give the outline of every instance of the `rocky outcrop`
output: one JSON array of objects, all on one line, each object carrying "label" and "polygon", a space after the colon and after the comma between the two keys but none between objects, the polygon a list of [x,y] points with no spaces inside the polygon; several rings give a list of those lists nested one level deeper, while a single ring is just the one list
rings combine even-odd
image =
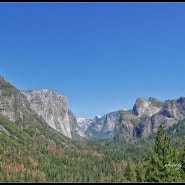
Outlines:
[{"label": "rocky outcrop", "polygon": [[134,128],[139,124],[139,118],[131,112],[127,111],[122,111],[124,112],[121,112],[118,124],[115,125],[115,132],[114,139],[117,140],[123,139],[130,140],[134,137],[136,137],[137,133],[136,133]]},{"label": "rocky outcrop", "polygon": [[93,119],[85,118],[77,118],[77,123],[80,129],[81,129],[84,133],[93,121]]},{"label": "rocky outcrop", "polygon": [[47,124],[44,120],[37,115],[31,108],[29,103],[25,96],[17,89],[12,85],[9,82],[5,81],[3,77],[0,77],[0,113],[1,113],[9,119],[20,126],[21,128],[25,129],[29,127],[30,125],[35,124]]},{"label": "rocky outcrop", "polygon": [[68,109],[68,114],[69,122],[71,126],[71,130],[74,130],[77,126],[77,118],[76,117],[70,109]]},{"label": "rocky outcrop", "polygon": [[163,124],[165,128],[167,128],[171,126],[175,123],[176,123],[184,118],[185,118],[185,97],[180,97],[179,99],[171,100],[166,100],[163,106],[159,112],[159,113],[153,116],[152,116],[151,120],[152,126],[152,132],[156,132],[160,124]]},{"label": "rocky outcrop", "polygon": [[71,134],[72,132],[81,137],[87,138],[86,137],[86,136],[84,132],[80,127],[78,124],[76,116],[74,115],[70,109],[68,109],[69,123],[70,121],[71,127]]},{"label": "rocky outcrop", "polygon": [[136,102],[133,108],[133,114],[138,116],[139,117],[140,117],[144,115],[151,116],[160,111],[160,107],[154,106],[156,105],[151,102],[153,101],[149,101],[154,99],[149,98],[151,99],[147,100],[142,98],[138,98],[136,101]]},{"label": "rocky outcrop", "polygon": [[116,111],[107,114],[101,117],[96,116],[90,123],[88,127],[87,127],[85,131],[84,131],[87,136],[88,137],[94,139],[111,138],[113,138],[114,134],[115,126],[118,122],[121,111]]},{"label": "rocky outcrop", "polygon": [[155,99],[143,100],[145,99],[137,99],[131,114],[127,112],[121,114],[120,121],[118,125],[116,126],[115,139],[116,140],[123,138],[126,138],[132,140],[139,138],[146,138],[152,134],[152,133],[156,133],[160,124],[163,124],[164,128],[168,128],[179,121],[185,118],[185,97],[181,97],[178,99],[172,100],[168,100],[163,103]]},{"label": "rocky outcrop", "polygon": [[72,126],[69,121],[72,120],[72,124],[74,125],[75,119],[74,117],[69,118],[68,109],[68,102],[66,97],[58,94],[53,91],[47,89],[43,89],[43,90],[21,91],[26,97],[30,104],[32,109],[47,122],[48,125],[59,132],[70,138],[71,138],[71,134]]},{"label": "rocky outcrop", "polygon": [[26,97],[30,104],[32,109],[47,122],[48,125],[57,131],[63,134],[67,137],[72,138],[72,134],[70,133],[74,132],[80,136],[85,138],[85,134],[80,129],[77,124],[77,120],[75,116],[72,112],[68,107],[68,102],[67,97],[66,97],[51,90],[45,89],[41,90],[23,91],[22,92]]}]

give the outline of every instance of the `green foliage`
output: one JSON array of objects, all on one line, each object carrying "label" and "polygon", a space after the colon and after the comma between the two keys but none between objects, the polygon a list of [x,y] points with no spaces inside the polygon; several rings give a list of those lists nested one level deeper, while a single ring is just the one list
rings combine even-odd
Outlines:
[{"label": "green foliage", "polygon": [[182,148],[182,147],[185,143],[185,119],[181,120],[177,123],[173,124],[173,126],[172,126],[166,130],[166,131],[170,138],[173,138],[171,139],[172,141],[172,145],[177,147]]},{"label": "green foliage", "polygon": [[135,126],[139,125],[140,121],[139,119],[131,119],[131,123]]},{"label": "green foliage", "polygon": [[150,153],[149,158],[149,164],[146,171],[146,181],[149,182],[177,182],[181,181],[181,169],[174,166],[175,165],[177,165],[178,159],[178,157],[176,149],[170,147],[170,139],[166,134],[164,129],[162,125],[161,124],[158,130],[154,148]]},{"label": "green foliage", "polygon": [[130,161],[129,163],[128,161],[124,172],[124,176],[128,182],[135,182],[136,181],[134,172],[132,170],[130,165]]},{"label": "green foliage", "polygon": [[140,118],[141,123],[142,122],[145,121],[150,117],[146,115],[142,115]]},{"label": "green foliage", "polygon": [[5,81],[3,77],[0,76],[0,88],[2,92],[1,91],[1,96],[7,96],[17,92],[17,90],[13,87],[15,86],[13,86],[8,82]]},{"label": "green foliage", "polygon": [[[181,182],[185,176],[184,163],[185,153],[179,146],[178,150],[170,147],[170,140],[165,134],[164,130],[155,134],[148,139],[139,139],[132,143],[123,140],[116,142],[110,139],[96,140],[92,141],[81,139],[74,141],[62,135],[53,129],[46,125],[33,123],[28,128],[23,129],[0,114],[0,124],[6,131],[1,128],[0,131],[0,182],[146,182],[148,181],[146,173],[151,174],[151,170],[155,167],[155,172],[163,173],[163,180],[158,179],[158,182]],[[161,170],[159,167],[169,162],[172,164],[182,164],[182,170],[176,170],[169,166]],[[153,147],[155,145],[149,159],[148,155],[149,149]],[[171,135],[171,131],[167,130],[171,136],[175,138],[175,135]],[[166,158],[162,155],[164,151]],[[161,159],[166,162],[162,164]],[[182,128],[183,124],[178,128]],[[149,179],[150,182],[154,180]],[[154,140],[156,136],[156,142]],[[173,128],[179,130],[175,127]]]},{"label": "green foliage", "polygon": [[154,98],[151,98],[149,99],[152,104],[157,107],[161,108],[163,106],[163,102]]},{"label": "green foliage", "polygon": [[143,169],[141,164],[136,164],[135,172],[136,174],[136,182],[143,182],[144,180],[144,176]]},{"label": "green foliage", "polygon": [[131,119],[131,123],[135,126],[139,125],[140,123],[145,121],[150,117],[146,115],[142,115],[138,120],[138,118],[134,119]]}]

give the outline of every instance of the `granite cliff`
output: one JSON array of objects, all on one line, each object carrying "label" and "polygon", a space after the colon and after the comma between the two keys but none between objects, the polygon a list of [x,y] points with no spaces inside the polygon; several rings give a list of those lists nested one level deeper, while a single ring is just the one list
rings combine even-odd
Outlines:
[{"label": "granite cliff", "polygon": [[67,97],[66,97],[51,90],[45,89],[41,90],[23,91],[22,90],[22,94],[24,94],[29,102],[33,110],[46,121],[49,126],[68,137],[68,138],[72,138],[71,132],[75,131],[78,134],[83,137],[85,137],[84,136],[83,132],[79,129],[75,115],[72,112],[68,107],[68,102]]}]

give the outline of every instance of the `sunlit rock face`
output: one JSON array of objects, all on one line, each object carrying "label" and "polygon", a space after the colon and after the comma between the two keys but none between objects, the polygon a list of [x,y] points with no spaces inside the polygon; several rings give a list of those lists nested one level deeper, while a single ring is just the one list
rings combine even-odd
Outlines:
[{"label": "sunlit rock face", "polygon": [[155,104],[154,106],[150,100],[147,100],[142,98],[138,98],[136,101],[136,102],[133,108],[133,114],[138,116],[139,117],[143,116],[144,115],[151,116],[160,111],[161,108],[160,107],[156,107]]},{"label": "sunlit rock face", "polygon": [[68,106],[68,102],[66,97],[62,95],[58,94],[53,91],[46,89],[41,90],[23,91],[22,92],[30,103],[32,109],[47,122],[49,126],[68,137],[71,138],[71,131],[72,127],[70,123],[68,111],[69,111]]}]

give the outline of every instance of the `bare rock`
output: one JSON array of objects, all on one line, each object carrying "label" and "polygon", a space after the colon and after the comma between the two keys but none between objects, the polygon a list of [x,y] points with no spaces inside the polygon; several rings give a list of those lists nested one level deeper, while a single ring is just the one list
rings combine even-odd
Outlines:
[{"label": "bare rock", "polygon": [[[23,91],[22,92],[30,103],[32,109],[47,122],[49,126],[68,137],[71,138],[71,133],[72,127],[70,123],[68,112],[68,101],[66,97],[62,95],[58,94],[53,91],[46,89],[41,90]],[[70,120],[74,119],[71,116]]]}]

